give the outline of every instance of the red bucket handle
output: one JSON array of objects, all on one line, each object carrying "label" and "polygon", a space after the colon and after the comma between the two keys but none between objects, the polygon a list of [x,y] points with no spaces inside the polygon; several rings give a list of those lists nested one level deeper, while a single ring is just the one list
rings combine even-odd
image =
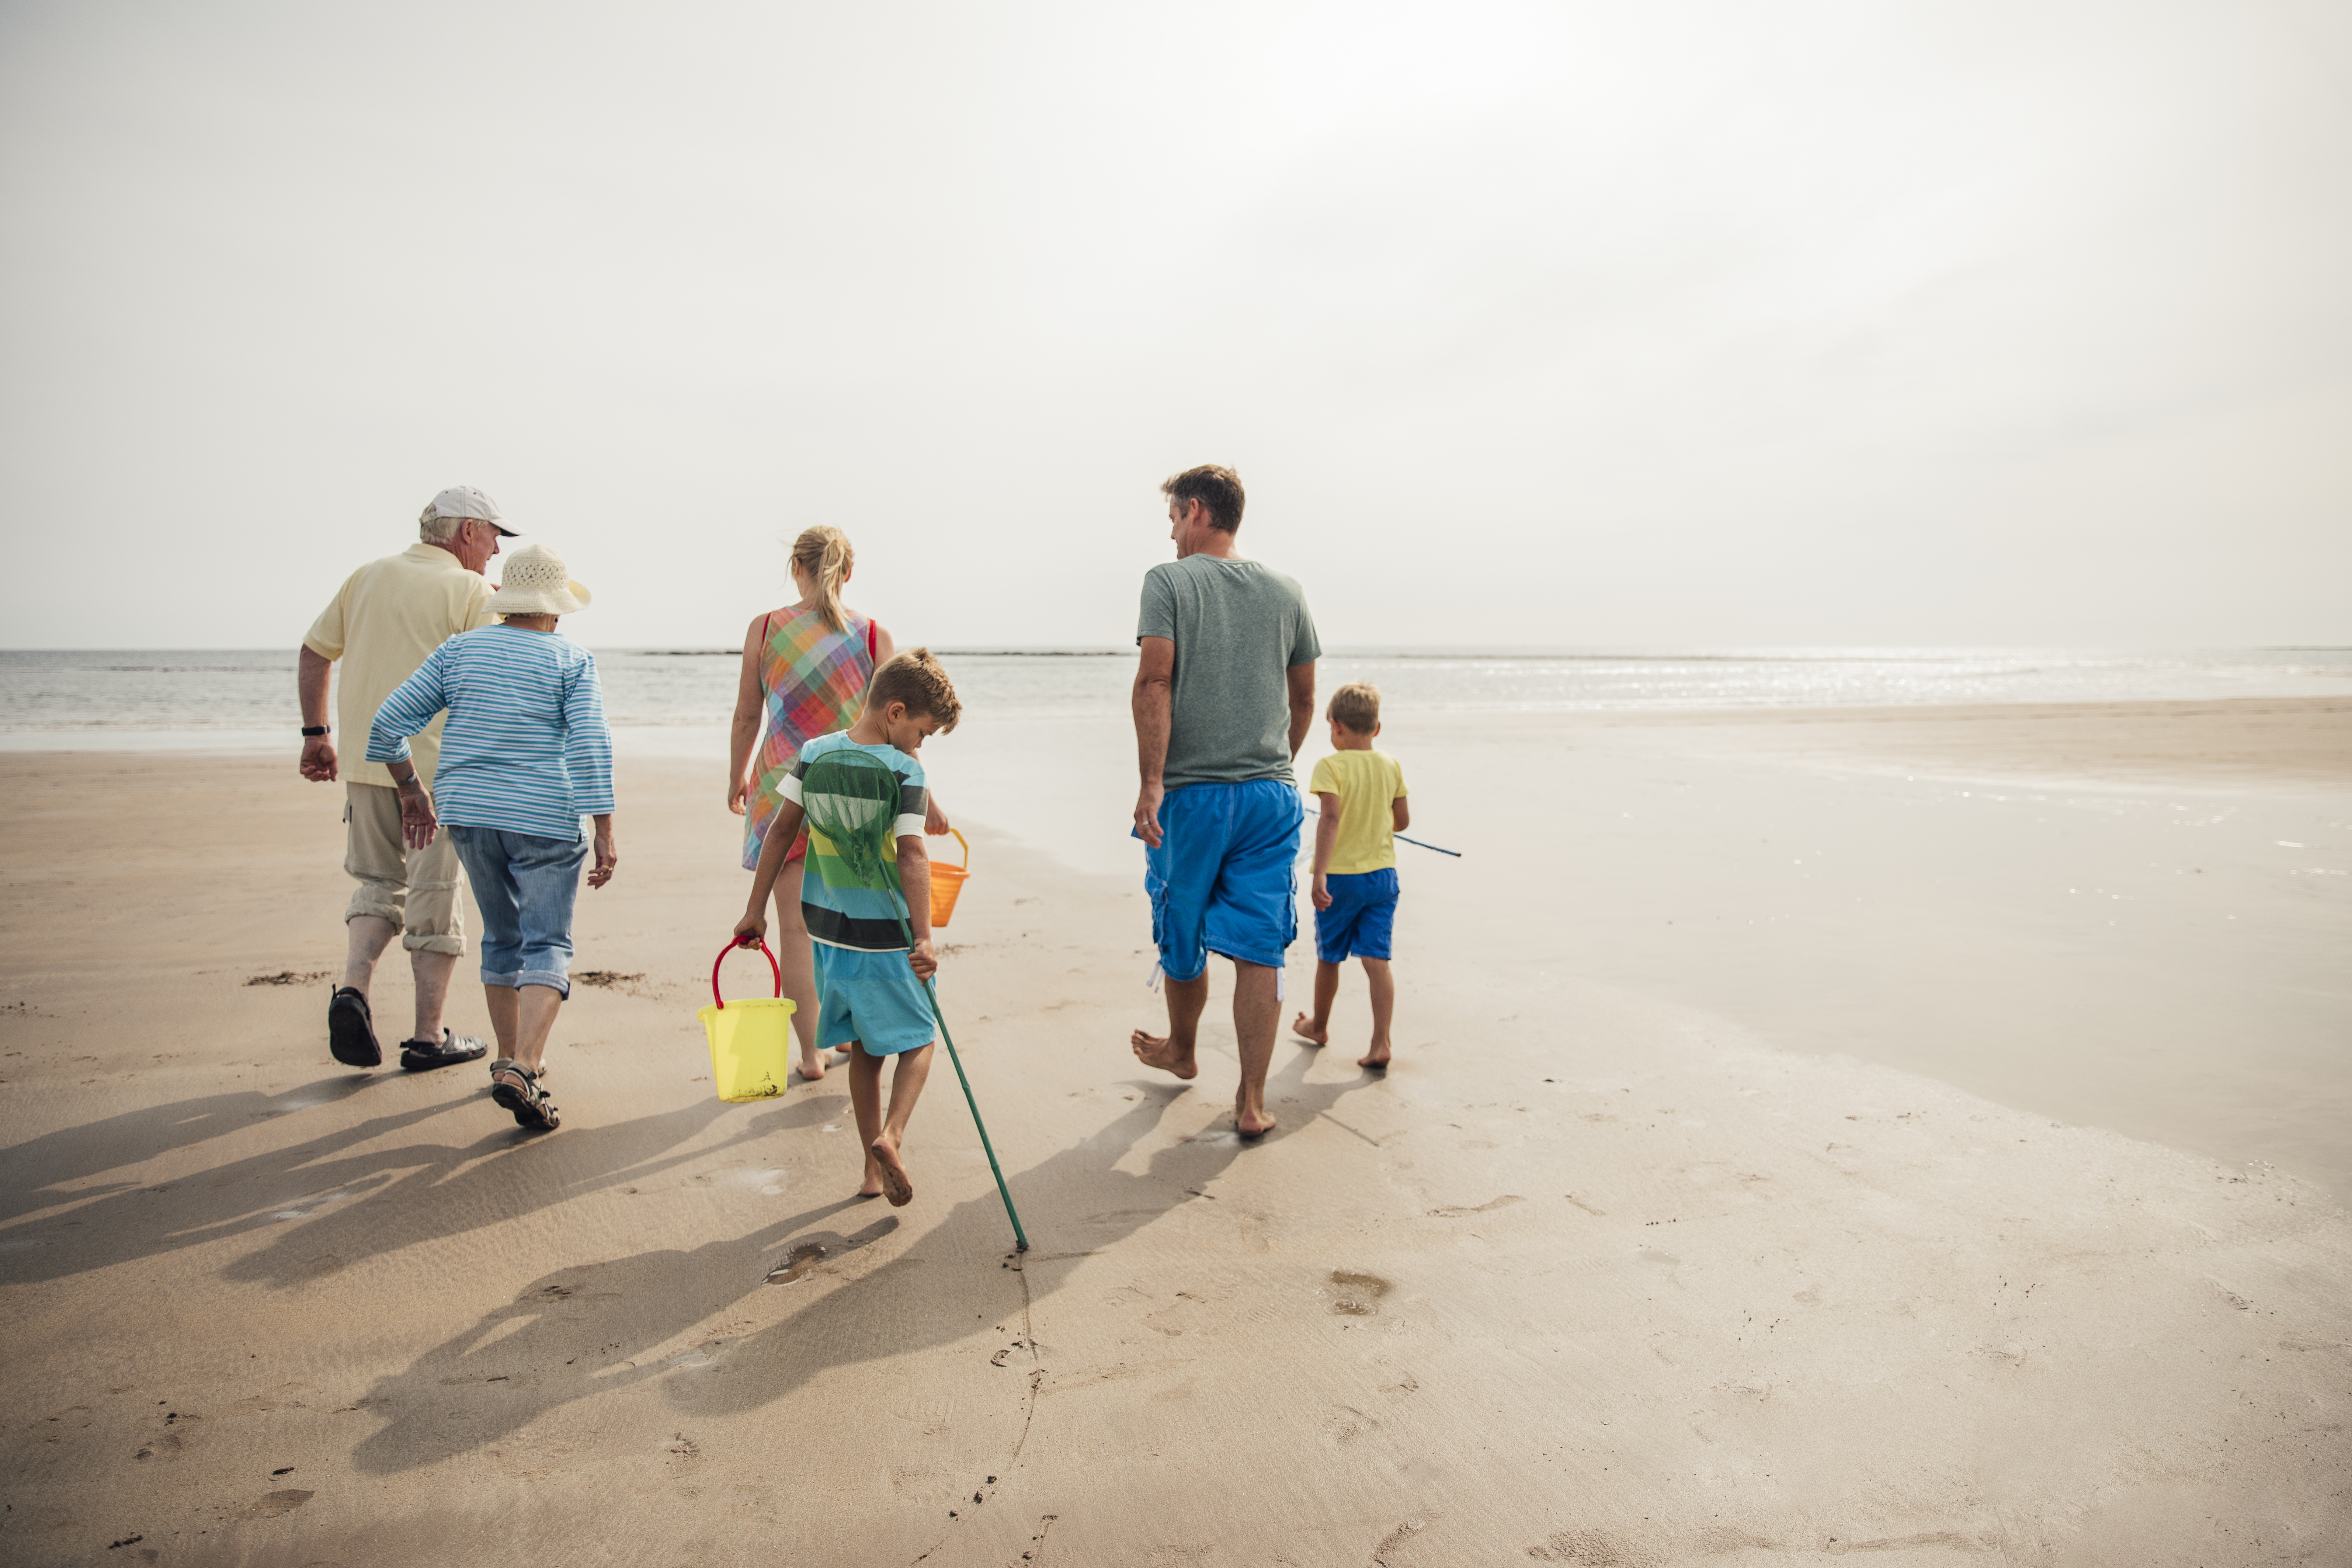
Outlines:
[{"label": "red bucket handle", "polygon": [[761,938],[753,938],[748,941],[732,941],[722,950],[714,963],[711,983],[715,1005],[722,1011],[725,1004],[719,988],[719,978],[721,966],[729,953],[740,948],[756,946],[761,954],[768,958],[774,978],[776,998],[782,996],[781,970],[774,955]]}]

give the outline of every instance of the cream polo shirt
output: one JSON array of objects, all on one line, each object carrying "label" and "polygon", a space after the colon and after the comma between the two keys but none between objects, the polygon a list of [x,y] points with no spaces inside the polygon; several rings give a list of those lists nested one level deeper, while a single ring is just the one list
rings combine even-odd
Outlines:
[{"label": "cream polo shirt", "polygon": [[[380,705],[448,637],[494,622],[484,605],[493,590],[481,575],[467,570],[451,552],[420,541],[400,554],[372,562],[353,573],[304,637],[305,646],[329,661],[341,661],[336,706],[341,774],[346,781],[390,787],[394,782],[384,763],[363,761],[367,739]],[[409,742],[415,770],[430,787],[445,717],[436,717],[430,726]]]}]

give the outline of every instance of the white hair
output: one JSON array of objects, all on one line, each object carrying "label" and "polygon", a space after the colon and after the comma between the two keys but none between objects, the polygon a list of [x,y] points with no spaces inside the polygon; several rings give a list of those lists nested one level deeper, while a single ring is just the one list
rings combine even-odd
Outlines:
[{"label": "white hair", "polygon": [[466,521],[480,521],[485,520],[437,516],[429,506],[420,516],[419,524],[420,538],[423,542],[446,544],[454,541]]}]

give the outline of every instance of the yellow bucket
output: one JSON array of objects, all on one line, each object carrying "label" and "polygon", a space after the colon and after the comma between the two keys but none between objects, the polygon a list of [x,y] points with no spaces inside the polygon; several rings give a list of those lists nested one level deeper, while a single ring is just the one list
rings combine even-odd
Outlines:
[{"label": "yellow bucket", "polygon": [[728,953],[742,944],[730,943],[714,964],[712,978],[714,1003],[698,1010],[698,1016],[705,1027],[710,1051],[714,1086],[721,1100],[736,1102],[758,1100],[782,1095],[787,1080],[793,1042],[791,1022],[796,1004],[782,995],[780,965],[762,940],[755,944],[771,963],[776,994],[772,998],[747,998],[728,1005],[719,992],[719,972]]},{"label": "yellow bucket", "polygon": [[935,859],[930,862],[930,922],[934,927],[944,926],[950,919],[963,884],[969,875],[969,845],[960,831],[950,829],[963,849],[964,864],[960,868],[945,866]]}]

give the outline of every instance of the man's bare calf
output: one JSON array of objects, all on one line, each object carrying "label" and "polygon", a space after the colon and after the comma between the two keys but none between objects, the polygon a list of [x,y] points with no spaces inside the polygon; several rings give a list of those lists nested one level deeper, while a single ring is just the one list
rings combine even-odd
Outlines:
[{"label": "man's bare calf", "polygon": [[[1241,1080],[1235,1098],[1235,1126],[1244,1137],[1256,1137],[1273,1129],[1277,1121],[1265,1108],[1265,1086],[1278,1027],[1277,970],[1234,959],[1235,981],[1234,1020],[1241,1063]],[[1142,1064],[1188,1080],[1197,1076],[1197,1030],[1208,999],[1208,978],[1205,971],[1190,981],[1165,980],[1163,993],[1169,1011],[1170,1035],[1158,1037],[1139,1029],[1131,1035],[1130,1048]]]},{"label": "man's bare calf", "polygon": [[1139,1028],[1131,1034],[1130,1047],[1139,1063],[1187,1081],[1198,1076],[1196,1054],[1198,1025],[1209,998],[1206,971],[1188,981],[1164,980],[1162,995],[1169,1014],[1169,1034],[1157,1037]]}]

